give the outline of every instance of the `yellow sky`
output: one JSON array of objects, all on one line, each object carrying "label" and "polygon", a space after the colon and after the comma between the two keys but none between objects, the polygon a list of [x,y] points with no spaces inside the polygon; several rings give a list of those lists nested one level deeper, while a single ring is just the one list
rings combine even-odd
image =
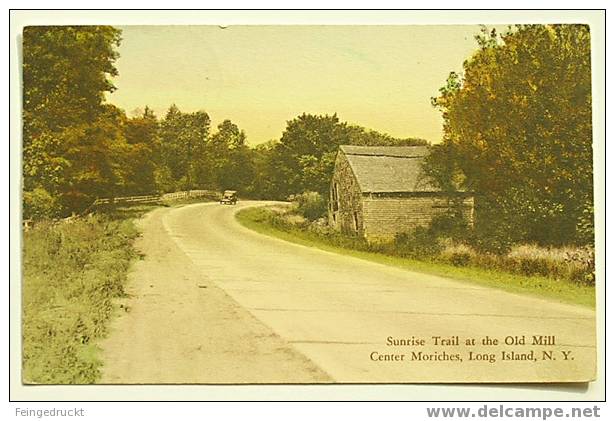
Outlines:
[{"label": "yellow sky", "polygon": [[437,143],[441,135],[441,116],[430,104],[430,97],[436,95],[451,70],[460,71],[463,62],[477,48],[473,37],[480,29],[475,25],[462,26],[233,26],[223,29],[216,26],[121,26],[123,40],[119,50],[121,56],[116,63],[120,74],[114,81],[118,90],[108,97],[111,102],[130,113],[147,105],[161,117],[173,102],[183,111],[204,110],[212,117],[212,127],[229,118],[247,133],[249,143],[254,144],[280,138],[287,121],[302,113],[328,114],[337,113],[341,120],[354,123],[399,137],[421,137]]}]

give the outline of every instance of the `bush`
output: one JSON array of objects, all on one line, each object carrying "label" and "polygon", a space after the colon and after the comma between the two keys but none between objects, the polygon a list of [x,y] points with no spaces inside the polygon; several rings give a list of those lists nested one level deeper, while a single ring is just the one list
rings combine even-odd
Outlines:
[{"label": "bush", "polygon": [[297,212],[310,221],[316,220],[324,216],[327,211],[326,201],[324,199],[318,192],[308,191],[301,194],[293,196],[292,201],[295,203]]},{"label": "bush", "polygon": [[154,175],[155,183],[161,193],[168,193],[176,191],[175,186],[175,181],[170,170],[167,166],[162,166],[154,169]]},{"label": "bush", "polygon": [[26,383],[65,384],[92,383],[98,379],[100,362],[96,357],[95,341],[104,335],[114,307],[112,299],[124,295],[123,288],[131,261],[136,255],[131,245],[138,232],[129,220],[114,221],[104,217],[94,216],[61,223],[42,222],[24,234],[23,265],[23,303],[22,324],[23,346],[23,378]]},{"label": "bush", "polygon": [[294,227],[301,228],[309,227],[310,224],[306,217],[300,214],[292,213],[287,213],[282,215],[277,216],[277,218],[281,219],[284,223],[290,227]]},{"label": "bush", "polygon": [[490,253],[498,255],[504,255],[510,251],[513,245],[513,241],[505,230],[494,230],[488,233],[485,233],[475,229],[468,237],[470,244],[480,252],[485,253]]},{"label": "bush", "polygon": [[457,242],[466,240],[469,234],[468,225],[466,220],[462,216],[449,213],[439,215],[433,218],[429,226],[429,229],[434,236],[449,238]]},{"label": "bush", "polygon": [[77,191],[70,191],[62,194],[60,198],[62,204],[62,208],[70,212],[77,213],[82,212],[91,206],[94,201],[96,197],[92,195]]},{"label": "bush", "polygon": [[455,253],[450,256],[450,262],[455,266],[466,266],[470,263],[471,257],[471,255],[467,253]]},{"label": "bush", "polygon": [[60,215],[61,209],[60,202],[44,189],[39,187],[31,191],[23,191],[23,219],[45,219],[57,217]]},{"label": "bush", "polygon": [[505,255],[498,255],[487,253],[477,253],[472,256],[470,264],[480,267],[501,270],[512,273],[528,276],[538,275],[555,279],[565,280],[594,286],[595,280],[595,274],[593,254],[593,250],[589,248],[574,248],[570,247],[548,248],[524,244],[512,247],[511,251]]},{"label": "bush", "polygon": [[249,219],[260,224],[271,226],[281,230],[339,247],[388,255],[443,262],[457,266],[469,266],[527,276],[541,276],[564,281],[570,281],[586,285],[594,285],[595,280],[593,248],[568,247],[548,248],[530,244],[514,245],[508,253],[498,254],[480,251],[466,243],[456,242],[449,238],[443,238],[437,233],[445,231],[431,227],[419,227],[409,233],[398,234],[392,242],[367,242],[364,238],[357,236],[346,236],[328,226],[324,218],[308,223],[297,223],[291,216],[299,222],[302,217],[285,208],[256,208],[243,211],[239,214],[249,215]]},{"label": "bush", "polygon": [[567,251],[565,261],[574,266],[574,278],[580,282],[590,285],[595,285],[595,252],[593,247],[589,246],[585,246],[585,247],[574,250]]},{"label": "bush", "polygon": [[314,233],[320,236],[325,237],[333,235],[337,233],[328,223],[327,219],[323,217],[315,220],[309,224],[308,229],[309,231]]},{"label": "bush", "polygon": [[[453,241],[457,242],[464,241],[468,236],[468,226],[466,221],[462,217],[448,213],[434,217],[428,227],[419,226],[409,233],[398,234],[395,238],[393,244],[385,248],[387,253],[418,258],[437,258],[445,247],[443,243],[447,241]],[[457,253],[453,255],[448,255],[445,260],[448,260],[457,265],[467,265],[471,257],[463,253]]]},{"label": "bush", "polygon": [[547,276],[551,273],[556,273],[554,265],[550,265],[550,262],[544,258],[518,258],[507,256],[502,258],[505,266],[509,266],[509,270],[528,276],[537,275]]},{"label": "bush", "polygon": [[456,266],[465,266],[469,265],[476,256],[476,252],[468,246],[463,244],[459,244],[453,245],[450,244],[445,247],[440,256],[446,261]]},{"label": "bush", "polygon": [[585,202],[582,213],[579,218],[577,222],[576,232],[577,240],[580,244],[594,244],[595,233],[594,228],[594,213],[593,202]]},{"label": "bush", "polygon": [[595,285],[595,279],[593,250],[588,247],[582,248],[570,247],[548,248],[530,244],[515,245],[506,255],[498,255],[491,253],[479,252],[464,244],[453,244],[450,240],[438,258],[456,266],[472,266],[503,271],[526,276],[541,276],[553,279],[570,281],[588,285]]},{"label": "bush", "polygon": [[438,255],[442,251],[443,247],[437,236],[428,228],[418,226],[410,233],[404,233],[396,235],[394,241],[396,253],[402,256],[406,256],[418,258]]}]

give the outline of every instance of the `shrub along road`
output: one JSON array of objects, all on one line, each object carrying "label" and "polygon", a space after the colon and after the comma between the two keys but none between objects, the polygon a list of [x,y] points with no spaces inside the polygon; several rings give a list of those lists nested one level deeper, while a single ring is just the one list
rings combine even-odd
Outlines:
[{"label": "shrub along road", "polygon": [[[480,382],[587,381],[595,375],[595,314],[592,309],[545,300],[388,266],[286,242],[251,231],[237,223],[234,212],[257,202],[244,202],[232,207],[212,203],[157,209],[140,221],[143,234],[137,245],[146,256],[133,268],[127,290],[131,297],[122,305],[128,310],[114,322],[110,336],[103,342],[103,383],[219,383],[412,382]],[[534,336],[555,336],[555,345],[530,346]],[[506,336],[526,339],[526,345],[501,345]],[[386,344],[414,337],[414,346],[395,346]],[[500,340],[500,345],[481,345],[484,336]],[[537,361],[515,360],[533,350]],[[543,351],[551,351],[553,360],[543,360]],[[467,338],[477,339],[476,345],[465,346]],[[503,350],[512,360],[501,361]]]}]

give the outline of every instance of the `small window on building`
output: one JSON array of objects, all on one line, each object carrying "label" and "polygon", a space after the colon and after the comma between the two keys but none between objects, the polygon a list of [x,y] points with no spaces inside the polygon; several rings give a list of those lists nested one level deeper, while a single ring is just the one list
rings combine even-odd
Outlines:
[{"label": "small window on building", "polygon": [[334,183],[332,191],[332,202],[333,210],[334,212],[338,210],[339,208],[339,199],[338,184],[336,183]]},{"label": "small window on building", "polygon": [[332,213],[333,222],[336,223],[336,213]]},{"label": "small window on building", "polygon": [[355,231],[358,231],[359,229],[359,225],[358,212],[354,212],[353,214],[354,220],[354,227]]},{"label": "small window on building", "polygon": [[339,208],[340,201],[339,190],[339,186],[336,182],[335,188],[336,190],[336,198],[337,208]]}]

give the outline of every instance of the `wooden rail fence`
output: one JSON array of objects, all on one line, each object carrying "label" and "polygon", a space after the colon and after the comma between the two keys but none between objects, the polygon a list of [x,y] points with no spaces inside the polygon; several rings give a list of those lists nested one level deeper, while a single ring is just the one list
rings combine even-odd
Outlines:
[{"label": "wooden rail fence", "polygon": [[216,200],[220,195],[218,192],[210,190],[191,190],[187,191],[182,191],[157,195],[130,196],[109,198],[97,198],[91,206],[95,206],[109,204],[138,203],[151,203],[163,200],[169,200],[190,198],[209,197]]},{"label": "wooden rail fence", "polygon": [[[156,195],[129,196],[106,198],[98,198],[81,214],[86,214],[97,207],[108,205],[146,203],[154,203],[167,200],[207,197],[213,200],[218,200],[221,196],[219,192],[210,190],[189,190]],[[34,222],[32,219],[22,221],[24,230],[31,228]],[[57,222],[69,222],[79,216],[77,214],[70,217],[58,220]]]}]

